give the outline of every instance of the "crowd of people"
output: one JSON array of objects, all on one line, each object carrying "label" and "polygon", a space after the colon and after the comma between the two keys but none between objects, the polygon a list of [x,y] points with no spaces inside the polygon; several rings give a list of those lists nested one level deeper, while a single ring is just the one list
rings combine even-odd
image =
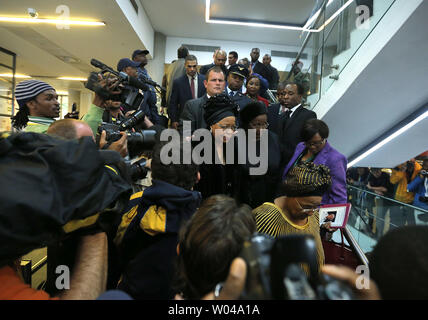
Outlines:
[{"label": "crowd of people", "polygon": [[[260,49],[251,49],[250,58],[238,60],[237,52],[215,51],[212,64],[198,67],[197,57],[180,46],[177,60],[171,64],[164,78],[165,94],[162,98],[163,107],[167,108],[168,122],[158,112],[155,89],[146,68],[148,50],[135,50],[131,58],[119,59],[117,70],[148,84],[137,107],[114,100],[125,88],[117,78],[100,73],[94,100],[87,113],[78,120],[73,112],[67,119],[57,120],[60,109],[55,88],[42,81],[26,80],[17,84],[15,94],[20,109],[11,122],[20,132],[2,136],[0,140],[0,183],[2,190],[13,184],[15,189],[4,193],[0,202],[0,238],[3,244],[0,259],[0,299],[200,299],[221,298],[238,299],[244,289],[249,265],[239,257],[249,238],[256,232],[274,239],[290,236],[310,237],[314,242],[317,263],[314,270],[303,269],[308,274],[326,274],[350,282],[362,299],[407,297],[389,289],[388,275],[383,272],[383,260],[395,254],[389,245],[381,246],[372,256],[377,272],[373,273],[374,285],[367,291],[355,289],[355,273],[348,269],[325,266],[323,243],[334,231],[328,222],[320,225],[318,208],[323,204],[345,204],[348,200],[346,183],[365,183],[362,177],[346,176],[347,159],[328,142],[329,126],[302,104],[308,89],[302,81],[280,82],[277,72],[270,64],[271,58],[268,54],[259,63]],[[19,258],[33,249],[48,246],[48,273],[45,291],[33,290],[19,276]],[[396,199],[409,204],[415,198],[405,198],[404,189],[419,193],[418,201],[426,200],[426,176],[398,168],[389,180],[402,188],[403,198]],[[57,265],[67,265],[71,270],[70,288],[57,288]],[[135,187],[134,171],[151,175],[151,183],[142,190]],[[379,183],[380,178],[373,174],[366,187],[375,192],[385,194],[390,190]],[[270,103],[264,93],[271,88],[277,89],[278,103]],[[426,233],[403,230],[422,235],[418,242],[400,241],[401,246],[413,247],[424,240]],[[174,132],[180,139],[162,140],[165,129]],[[164,162],[178,149],[178,162]],[[148,131],[154,132],[153,144],[149,146],[146,140]],[[386,241],[397,241],[403,234],[394,232]],[[131,163],[132,158],[145,158],[144,165]],[[265,170],[257,174],[251,173],[265,161]],[[118,126],[113,134],[105,127],[106,123]],[[129,119],[133,129],[120,130]],[[247,139],[238,140],[239,129]],[[415,252],[412,263],[420,265]],[[427,296],[423,289],[416,297]],[[421,267],[421,278],[428,271]],[[296,64],[297,75],[302,67]],[[402,287],[415,285],[410,281]]]},{"label": "crowd of people", "polygon": [[[370,236],[377,239],[383,236],[388,230],[406,225],[424,224],[428,221],[427,182],[428,159],[421,156],[419,160],[411,159],[393,168],[368,168],[362,167],[354,168],[350,168],[347,173],[347,181],[350,187],[349,197],[356,213],[354,217],[360,217],[360,226],[356,227],[365,231]],[[389,215],[389,223],[386,223],[387,217]],[[358,223],[355,219],[354,223]]]}]

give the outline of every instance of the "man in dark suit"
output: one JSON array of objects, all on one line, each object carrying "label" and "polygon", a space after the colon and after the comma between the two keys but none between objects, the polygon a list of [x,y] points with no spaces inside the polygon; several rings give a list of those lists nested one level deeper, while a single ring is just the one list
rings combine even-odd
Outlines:
[{"label": "man in dark suit", "polygon": [[213,67],[216,66],[220,66],[226,76],[227,72],[227,69],[225,65],[227,59],[227,55],[225,51],[220,49],[218,49],[214,52],[213,57],[214,63],[206,65],[201,66],[199,73],[203,75],[206,75],[207,71]]},{"label": "man in dark suit", "polygon": [[244,65],[236,64],[230,67],[228,71],[227,82],[227,86],[225,90],[226,94],[231,97],[232,100],[238,104],[240,110],[243,110],[247,104],[251,102],[250,98],[242,93],[242,87],[245,79],[248,77],[249,73],[248,69]]},{"label": "man in dark suit", "polygon": [[[225,74],[220,66],[215,66],[209,70],[206,75],[204,82],[204,86],[206,89],[206,94],[201,97],[196,99],[190,100],[185,103],[183,111],[180,117],[178,130],[186,135],[191,134],[196,130],[202,128],[207,128],[207,125],[204,119],[204,111],[203,107],[207,100],[212,96],[223,93],[225,88]],[[184,126],[184,121],[191,121],[191,132],[183,132]]]},{"label": "man in dark suit", "polygon": [[287,165],[294,153],[295,148],[298,143],[302,141],[301,134],[301,130],[305,121],[313,118],[317,118],[316,113],[303,107],[302,102],[304,93],[304,89],[300,84],[292,83],[285,84],[281,82],[278,86],[277,93],[279,103],[269,106],[268,111],[268,117],[269,129],[276,133],[278,135],[283,148],[282,162],[282,166]]},{"label": "man in dark suit", "polygon": [[178,127],[179,119],[185,104],[188,100],[195,99],[203,96],[206,92],[204,84],[205,77],[197,73],[197,58],[193,55],[188,55],[185,59],[185,68],[186,74],[178,78],[173,81],[172,91],[170,101],[168,108],[168,115],[171,120],[171,128],[177,129]]},{"label": "man in dark suit", "polygon": [[256,73],[260,75],[264,78],[270,83],[271,81],[269,72],[266,66],[262,63],[258,61],[258,60],[260,56],[260,49],[258,48],[253,48],[250,53],[251,59],[251,63],[250,63],[252,70],[253,73]]},{"label": "man in dark suit", "polygon": [[272,66],[271,63],[271,57],[269,54],[265,54],[263,57],[263,64],[265,65],[269,72],[269,89],[274,90],[276,90],[278,85],[279,79],[279,75],[277,69]]}]

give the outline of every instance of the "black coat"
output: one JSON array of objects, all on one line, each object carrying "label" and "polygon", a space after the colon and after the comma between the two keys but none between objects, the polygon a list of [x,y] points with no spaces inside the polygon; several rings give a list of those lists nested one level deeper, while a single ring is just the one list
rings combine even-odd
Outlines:
[{"label": "black coat", "polygon": [[303,141],[301,137],[301,130],[306,120],[317,118],[316,113],[301,106],[298,107],[289,119],[285,119],[285,113],[278,115],[280,104],[273,104],[268,109],[268,120],[270,128],[273,132],[277,133],[278,136],[283,148],[282,163],[285,166],[289,161],[293,155],[296,147],[298,143]]},{"label": "black coat", "polygon": [[[190,86],[189,81],[187,74],[174,80],[172,88],[171,96],[169,102],[168,111],[168,115],[172,122],[178,122],[183,109],[186,102],[193,99]],[[198,98],[204,95],[206,91],[204,84],[205,76],[201,75],[198,75],[198,91],[196,94]]]},{"label": "black coat", "polygon": [[[254,208],[255,208],[261,205],[265,202],[273,202],[276,195],[277,186],[281,179],[281,151],[278,136],[268,129],[268,168],[266,173],[262,175],[250,175],[249,169],[252,167],[258,167],[260,164],[250,164],[247,157],[247,163],[239,165],[239,182],[238,199],[241,203],[245,203]],[[260,148],[260,144],[258,144],[257,153],[259,153]]]}]

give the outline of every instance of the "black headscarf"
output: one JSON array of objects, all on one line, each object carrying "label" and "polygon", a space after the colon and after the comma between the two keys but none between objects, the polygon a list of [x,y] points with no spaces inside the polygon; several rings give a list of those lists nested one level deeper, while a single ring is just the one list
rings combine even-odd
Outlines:
[{"label": "black headscarf", "polygon": [[260,102],[250,102],[244,109],[240,111],[240,118],[241,124],[243,128],[247,129],[250,122],[255,118],[260,115],[267,114],[267,110],[266,105]]},{"label": "black headscarf", "polygon": [[208,127],[217,123],[223,119],[227,117],[233,116],[233,117],[237,118],[238,114],[238,106],[235,102],[231,100],[229,96],[224,93],[216,95],[209,98],[204,106],[204,119]]}]

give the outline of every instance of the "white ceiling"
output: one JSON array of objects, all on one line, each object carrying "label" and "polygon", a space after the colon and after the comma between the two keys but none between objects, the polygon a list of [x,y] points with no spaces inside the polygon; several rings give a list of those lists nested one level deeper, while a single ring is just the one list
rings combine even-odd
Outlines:
[{"label": "white ceiling", "polygon": [[[115,68],[118,60],[123,57],[129,57],[134,49],[145,47],[117,4],[115,0],[1,0],[0,15],[15,16],[27,16],[27,8],[35,8],[41,17],[57,17],[56,8],[60,5],[68,5],[72,18],[100,20],[107,23],[104,27],[72,27],[68,30],[58,30],[55,25],[35,25],[0,22],[0,46],[17,53],[17,73],[51,78],[48,82],[56,82],[60,91],[69,88],[83,88],[83,83],[58,81],[54,79],[59,76],[87,77],[89,71],[94,70],[89,62],[91,58],[95,58]],[[249,41],[300,46],[302,39],[299,31],[254,28],[250,27],[207,24],[205,20],[205,0],[135,0],[141,2],[150,20],[154,30],[168,36],[207,39]],[[249,19],[268,22],[305,24],[315,2],[315,0],[266,0],[262,2],[257,0],[211,0],[212,18]],[[70,58],[76,62],[64,62],[64,56]]]},{"label": "white ceiling", "polygon": [[[17,53],[17,73],[47,77],[69,76],[78,77],[87,77],[89,71],[94,70],[90,63],[91,58],[95,58],[114,68],[120,58],[131,56],[133,50],[143,45],[115,1],[105,0],[93,0],[89,1],[79,0],[59,0],[42,1],[22,0],[16,1],[2,0],[0,8],[0,15],[7,15],[26,16],[28,7],[35,8],[38,12],[40,17],[54,17],[58,16],[55,11],[58,5],[69,5],[71,17],[84,19],[99,20],[106,22],[106,27],[87,27],[71,26],[69,30],[58,30],[55,25],[35,25],[11,23],[0,23],[0,46]],[[79,88],[84,88],[80,82],[64,81],[55,81],[60,86],[56,89]],[[62,60],[64,56],[76,59],[78,63],[68,63]]]}]

